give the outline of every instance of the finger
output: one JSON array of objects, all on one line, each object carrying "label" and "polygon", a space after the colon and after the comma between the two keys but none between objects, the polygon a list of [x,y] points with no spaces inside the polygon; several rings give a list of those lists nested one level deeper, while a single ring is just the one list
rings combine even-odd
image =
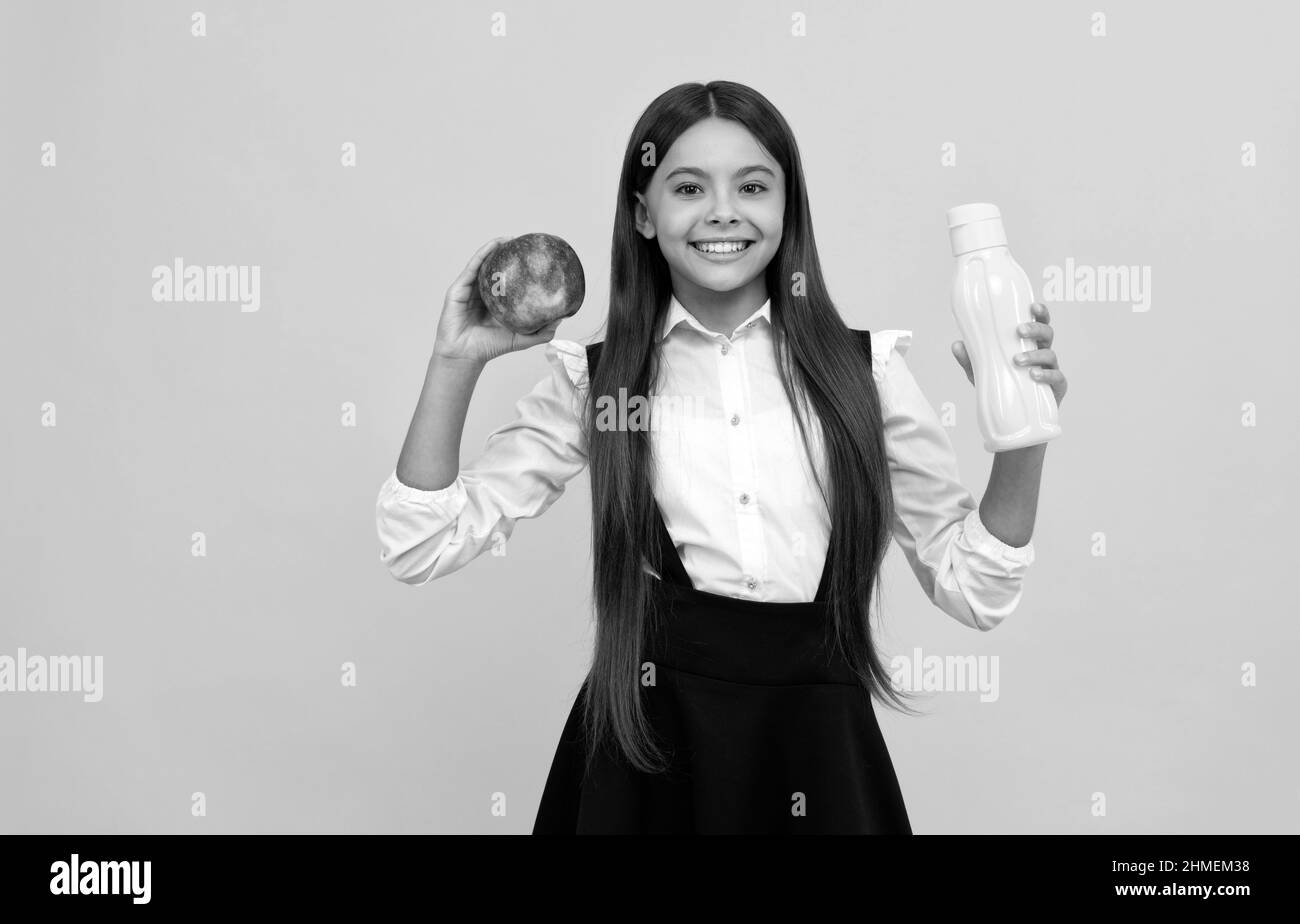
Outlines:
[{"label": "finger", "polygon": [[1054,338],[1054,329],[1046,323],[1032,321],[1020,324],[1017,328],[1017,333],[1024,338],[1033,340],[1046,347],[1050,346]]},{"label": "finger", "polygon": [[1013,358],[1017,365],[1026,366],[1038,366],[1052,368],[1057,367],[1057,356],[1052,349],[1038,349],[1016,354]]},{"label": "finger", "polygon": [[1058,369],[1036,367],[1030,370],[1030,374],[1033,379],[1039,382],[1050,385],[1063,383],[1065,380],[1064,374]]},{"label": "finger", "polygon": [[1047,306],[1041,302],[1035,302],[1031,304],[1031,313],[1040,321],[1045,324],[1050,323],[1050,317]]},{"label": "finger", "polygon": [[453,289],[468,289],[476,284],[478,271],[482,263],[495,248],[509,239],[508,237],[499,237],[489,241],[479,248],[453,283]]},{"label": "finger", "polygon": [[471,258],[462,272],[461,277],[470,278],[476,276],[478,268],[490,253],[498,246],[510,239],[505,237],[498,237],[487,242],[479,248]]},{"label": "finger", "polygon": [[516,344],[520,347],[530,346],[550,341],[554,336],[560,324],[562,319],[557,319],[532,334],[519,334],[516,338]]},{"label": "finger", "polygon": [[967,377],[973,384],[974,380],[974,373],[970,358],[962,341],[957,341],[953,346],[954,354]]}]

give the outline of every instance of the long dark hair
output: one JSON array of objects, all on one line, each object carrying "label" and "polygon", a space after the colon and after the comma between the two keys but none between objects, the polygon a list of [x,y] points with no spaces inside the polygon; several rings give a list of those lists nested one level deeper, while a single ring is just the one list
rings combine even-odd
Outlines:
[{"label": "long dark hair", "polygon": [[818,259],[801,159],[792,131],[778,110],[756,90],[736,82],[678,84],[654,100],[641,116],[628,141],[621,170],[612,240],[610,306],[600,360],[589,383],[586,425],[592,495],[594,594],[597,618],[594,659],[586,683],[585,714],[588,766],[600,748],[615,741],[634,768],[653,773],[666,765],[640,700],[640,674],[646,634],[659,618],[653,576],[643,571],[644,560],[665,574],[656,535],[651,479],[651,445],[647,429],[598,429],[594,405],[600,395],[652,396],[659,358],[655,334],[668,309],[672,288],[668,266],[656,240],[642,238],[635,226],[636,192],[645,192],[658,164],[681,134],[709,116],[732,120],[745,127],[785,171],[786,195],[781,244],[765,271],[780,376],[807,448],[806,399],[820,420],[830,485],[816,481],[831,514],[828,646],[839,646],[862,683],[875,697],[911,713],[901,693],[893,688],[871,640],[869,600],[873,587],[879,604],[878,572],[889,543],[894,506],[877,390],[858,336],[846,325],[829,297]]}]

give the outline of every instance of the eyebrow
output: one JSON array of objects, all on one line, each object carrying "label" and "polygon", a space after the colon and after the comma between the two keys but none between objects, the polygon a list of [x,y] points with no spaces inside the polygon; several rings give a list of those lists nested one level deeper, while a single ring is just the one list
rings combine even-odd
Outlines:
[{"label": "eyebrow", "polygon": [[[708,174],[699,168],[683,166],[675,169],[665,176],[665,182],[680,174],[687,174],[707,178]],[[765,173],[775,179],[775,173],[767,167],[762,165],[751,165],[738,169],[732,178],[737,178],[751,172],[760,171]]]}]

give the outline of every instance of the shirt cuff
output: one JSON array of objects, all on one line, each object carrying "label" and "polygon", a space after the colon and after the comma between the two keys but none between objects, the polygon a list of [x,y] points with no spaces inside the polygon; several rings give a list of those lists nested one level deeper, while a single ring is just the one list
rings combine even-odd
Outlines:
[{"label": "shirt cuff", "polygon": [[992,559],[1016,565],[1032,565],[1035,559],[1035,553],[1032,540],[1024,546],[1018,547],[1011,546],[992,534],[982,522],[978,507],[969,512],[964,522],[964,533],[970,545]]},{"label": "shirt cuff", "polygon": [[449,485],[441,489],[429,491],[406,485],[399,480],[394,469],[385,482],[381,492],[383,496],[409,502],[420,503],[452,512],[458,507],[466,496],[466,488],[460,475]]}]

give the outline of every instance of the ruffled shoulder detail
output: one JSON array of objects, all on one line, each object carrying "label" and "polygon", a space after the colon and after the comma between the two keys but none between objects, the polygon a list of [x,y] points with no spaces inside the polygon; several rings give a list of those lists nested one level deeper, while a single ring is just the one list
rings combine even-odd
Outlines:
[{"label": "ruffled shoulder detail", "polygon": [[588,387],[588,369],[586,349],[584,345],[571,340],[553,339],[545,345],[545,355],[549,362],[564,372],[577,389],[584,390]]},{"label": "ruffled shoulder detail", "polygon": [[871,331],[871,345],[873,374],[879,379],[883,377],[891,352],[897,351],[900,356],[905,355],[911,344],[913,331],[909,330],[890,329],[890,330]]}]

